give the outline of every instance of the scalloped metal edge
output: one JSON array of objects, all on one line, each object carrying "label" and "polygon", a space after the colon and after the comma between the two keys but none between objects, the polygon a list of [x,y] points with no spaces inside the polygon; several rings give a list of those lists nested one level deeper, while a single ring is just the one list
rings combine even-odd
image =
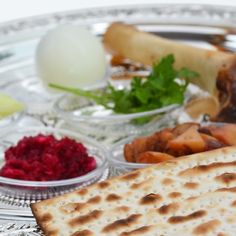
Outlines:
[{"label": "scalloped metal edge", "polygon": [[212,21],[206,24],[217,23],[224,25],[226,24],[234,26],[236,22],[236,7],[228,5],[223,6],[221,5],[195,4],[155,4],[157,5],[147,4],[146,5],[106,7],[83,9],[73,11],[61,12],[16,20],[0,24],[0,37],[4,37],[1,42],[10,40],[6,36],[16,33],[24,32],[33,28],[35,30],[43,27],[49,28],[54,26],[59,23],[76,23],[80,24],[103,23],[108,23],[112,21],[122,21],[129,22],[131,18],[132,21],[140,19],[144,14],[146,22],[156,21],[154,22],[171,19],[178,19],[178,13],[181,12],[182,18],[186,19],[191,17],[193,20],[196,16],[200,20],[203,16],[204,20],[208,18]]},{"label": "scalloped metal edge", "polygon": [[[76,23],[81,24],[102,23],[106,24],[114,20],[119,21],[124,21],[129,22],[129,18],[133,20],[133,23],[145,14],[147,22],[154,22],[165,20],[166,18],[173,19],[181,12],[185,19],[189,17],[198,17],[198,19],[202,17],[211,19],[213,23],[218,23],[221,25],[234,26],[236,22],[236,8],[229,6],[196,5],[176,4],[178,5],[162,4],[156,5],[128,6],[105,8],[84,9],[80,10],[50,14],[41,16],[22,19],[0,24],[0,35],[3,39],[0,40],[0,44],[7,42],[12,35],[26,32],[33,28],[36,30],[44,27],[49,28],[54,26],[59,23]],[[37,225],[28,222],[16,223],[10,221],[11,223],[5,221],[4,225],[0,225],[0,236],[7,236],[9,235],[14,236],[18,235],[25,236],[44,236]],[[20,204],[20,207],[25,207]],[[113,175],[118,173],[112,173]],[[104,25],[105,30],[106,25]],[[1,205],[1,198],[0,203]]]}]

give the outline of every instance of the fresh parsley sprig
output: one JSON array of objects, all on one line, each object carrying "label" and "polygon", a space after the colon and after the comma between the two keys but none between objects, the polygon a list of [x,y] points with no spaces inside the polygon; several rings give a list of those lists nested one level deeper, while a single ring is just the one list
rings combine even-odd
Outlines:
[{"label": "fresh parsley sprig", "polygon": [[[54,84],[49,84],[50,87],[62,90],[80,96],[86,97],[92,100],[108,109],[112,109],[116,113],[121,113],[125,114],[132,113],[143,112],[159,108],[173,104],[182,104],[184,100],[184,94],[190,79],[198,76],[198,73],[185,68],[178,71],[173,68],[174,61],[174,57],[172,54],[163,58],[160,62],[153,65],[150,75],[144,80],[138,77],[132,79],[130,89],[117,89],[110,84],[103,90],[87,91],[76,88],[69,88]],[[178,78],[182,80],[177,80]]]}]

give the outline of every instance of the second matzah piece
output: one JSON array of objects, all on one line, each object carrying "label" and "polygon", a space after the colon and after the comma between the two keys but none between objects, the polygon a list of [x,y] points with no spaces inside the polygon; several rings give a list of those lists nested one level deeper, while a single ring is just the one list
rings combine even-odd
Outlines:
[{"label": "second matzah piece", "polygon": [[[122,236],[143,235],[158,236],[162,235],[166,236],[173,235],[197,235],[196,231],[202,233],[199,235],[215,235],[219,236],[228,235],[236,235],[232,234],[235,211],[236,208],[232,206],[236,198],[236,192],[234,186],[236,186],[236,147],[227,147],[224,148],[179,158],[175,160],[159,164],[102,182],[83,189],[62,196],[36,203],[32,205],[32,210],[39,225],[40,225],[46,236],[102,236],[106,235],[113,236]],[[213,230],[207,231],[202,230],[198,231],[196,227],[203,228],[208,228],[209,224]],[[175,216],[179,219],[185,219],[178,224],[171,220]],[[221,207],[219,198],[225,201]],[[219,235],[215,234],[216,230],[222,230],[223,234],[219,231]]]}]

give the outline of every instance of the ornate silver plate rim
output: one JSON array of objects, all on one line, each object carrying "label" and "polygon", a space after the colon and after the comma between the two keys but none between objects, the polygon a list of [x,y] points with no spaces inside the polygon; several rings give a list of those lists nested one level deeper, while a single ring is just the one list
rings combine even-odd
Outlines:
[{"label": "ornate silver plate rim", "polygon": [[[6,22],[0,24],[0,43],[4,43],[9,42],[9,36],[11,39],[13,35],[23,33],[27,35],[27,31],[32,29],[36,30],[42,28],[51,28],[60,23],[72,23],[88,24],[98,23],[105,28],[108,23],[114,21],[114,20],[119,21],[121,20],[130,23],[136,24],[141,22],[144,23],[155,23],[160,22],[168,24],[167,19],[171,20],[175,19],[176,24],[195,24],[204,23],[204,25],[213,25],[217,23],[218,25],[229,27],[233,27],[236,22],[236,6],[226,5],[194,4],[188,4],[178,3],[176,4],[152,4],[130,5],[114,7],[105,7],[82,9],[62,12],[58,12],[15,20]],[[203,23],[198,21],[203,17]],[[185,20],[189,18],[192,20],[187,22]],[[181,11],[181,20],[178,15]],[[205,21],[210,18],[212,22]],[[146,18],[143,18],[144,14]]]},{"label": "ornate silver plate rim", "polygon": [[[16,209],[28,208],[31,203],[35,202],[28,199],[16,198],[8,196],[4,196],[4,195],[0,193],[0,216],[1,214],[1,206],[8,207],[13,207],[15,210],[17,206],[18,208]],[[103,172],[101,176],[99,177],[98,178],[96,182],[100,182],[106,180],[109,176],[110,173],[109,168],[106,168]],[[77,187],[65,192],[66,193],[88,186],[89,185],[84,185]]]},{"label": "ornate silver plate rim", "polygon": [[[180,24],[197,25],[210,25],[221,26],[227,28],[234,28],[236,21],[236,8],[229,5],[222,6],[222,5],[193,4],[189,5],[185,4],[155,4],[143,4],[145,5],[110,7],[96,8],[54,13],[40,16],[21,19],[0,24],[0,46],[16,40],[23,40],[29,37],[32,29],[34,33],[33,37],[40,36],[42,33],[42,29],[45,30],[52,28],[57,24],[66,23],[85,24],[89,26],[97,33],[102,33],[109,23],[115,20],[118,21],[124,21],[128,23],[139,25],[145,25],[149,26],[160,23],[163,24],[167,24],[174,21],[176,25]],[[1,221],[0,219],[0,234],[5,236],[9,235],[14,236],[19,235],[23,236],[34,235],[36,236],[43,235],[36,226],[34,222],[25,222]],[[202,18],[202,22],[198,20]]]}]

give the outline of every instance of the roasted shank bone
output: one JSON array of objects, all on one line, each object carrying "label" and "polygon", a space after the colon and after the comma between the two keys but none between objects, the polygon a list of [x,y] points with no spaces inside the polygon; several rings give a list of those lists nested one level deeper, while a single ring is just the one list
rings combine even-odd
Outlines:
[{"label": "roasted shank bone", "polygon": [[218,74],[216,82],[216,85],[219,92],[219,96],[218,96],[220,103],[220,111],[216,117],[213,119],[216,121],[223,122],[236,123],[236,60],[235,58],[230,66],[226,66],[221,68]]}]

